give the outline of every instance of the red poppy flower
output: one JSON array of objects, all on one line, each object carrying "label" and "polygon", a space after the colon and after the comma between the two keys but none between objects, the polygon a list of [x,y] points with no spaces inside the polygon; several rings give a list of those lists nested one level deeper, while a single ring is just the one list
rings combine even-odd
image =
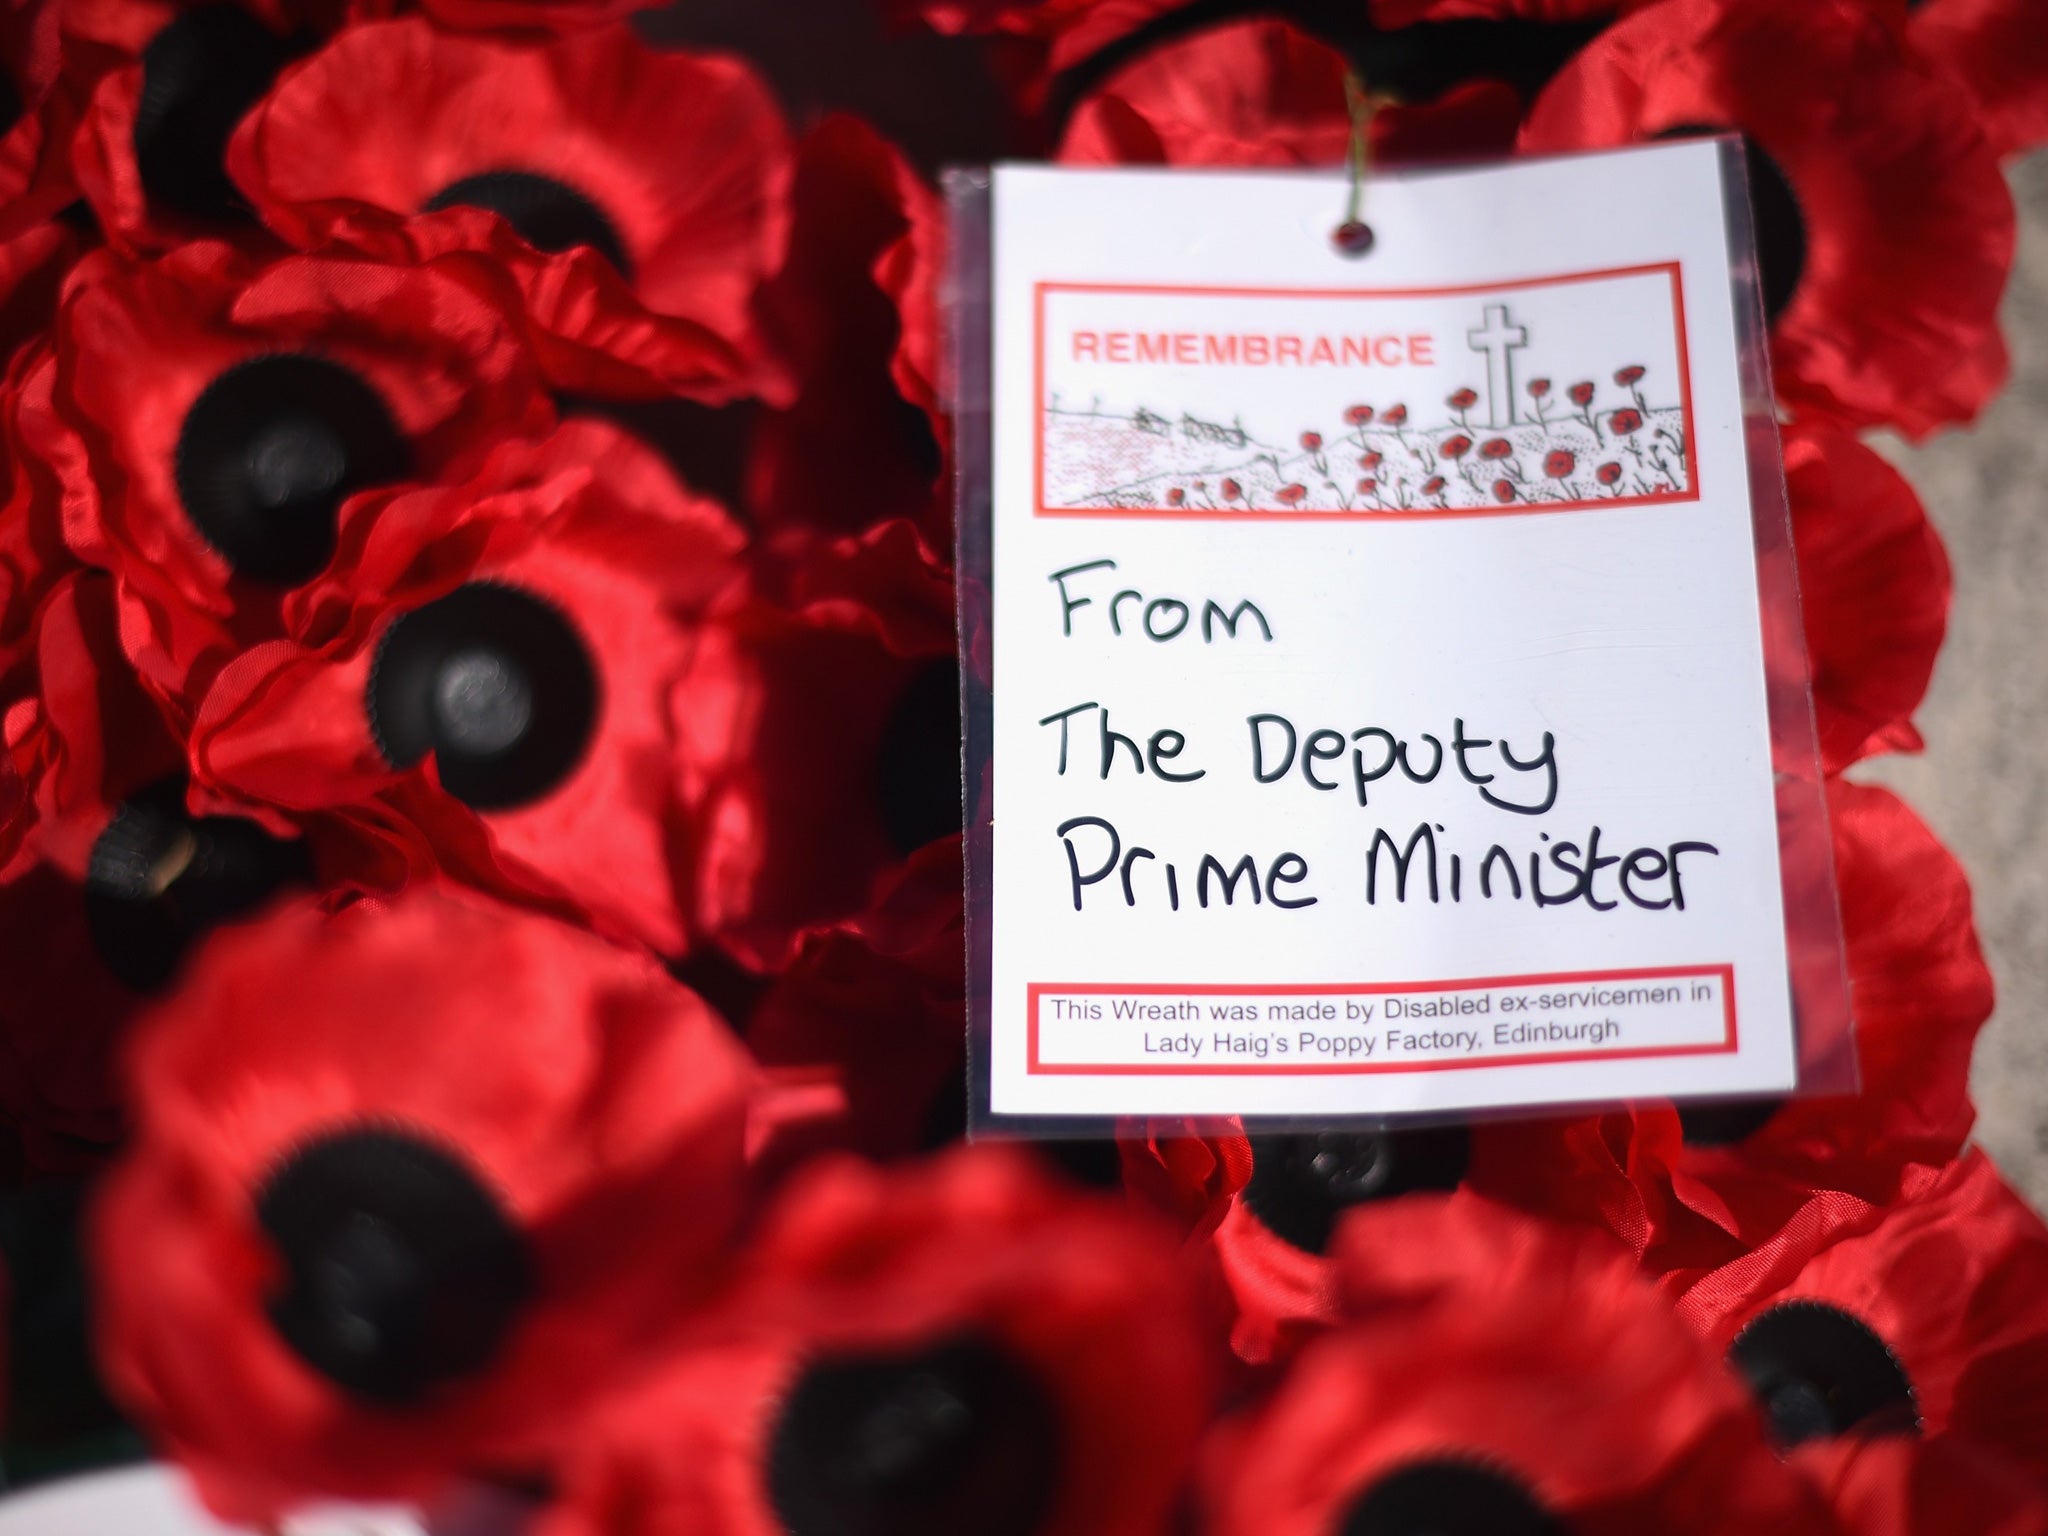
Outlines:
[{"label": "red poppy flower", "polygon": [[1236,501],[1242,497],[1242,489],[1240,485],[1235,479],[1226,477],[1222,482],[1221,488],[1226,501]]},{"label": "red poppy flower", "polygon": [[1275,490],[1275,499],[1285,506],[1296,506],[1304,500],[1307,494],[1307,488],[1299,483],[1292,483]]},{"label": "red poppy flower", "polygon": [[1622,479],[1623,469],[1620,463],[1612,461],[1599,465],[1596,475],[1601,485],[1612,486]]},{"label": "red poppy flower", "polygon": [[[388,261],[414,262],[457,251],[487,252],[516,279],[537,355],[557,386],[608,395],[654,396],[677,390],[711,402],[753,392],[762,381],[749,304],[783,250],[788,152],[780,118],[766,90],[740,61],[652,51],[624,27],[537,43],[443,34],[417,18],[354,27],[287,74],[237,131],[228,160],[236,181],[268,226],[301,249],[338,243]],[[649,175],[649,145],[663,145],[661,176]]]},{"label": "red poppy flower", "polygon": [[66,75],[82,98],[81,121],[67,142],[76,180],[110,245],[125,253],[164,251],[192,239],[241,238],[251,223],[247,206],[229,178],[225,163],[226,145],[237,124],[271,86],[285,66],[311,48],[317,35],[339,24],[342,5],[333,0],[273,0],[200,4],[179,0],[77,0],[60,8]]},{"label": "red poppy flower", "polygon": [[1638,382],[1644,377],[1646,370],[1642,365],[1629,365],[1617,371],[1614,376],[1616,384],[1626,387],[1632,386]]},{"label": "red poppy flower", "polygon": [[1825,768],[1832,773],[1876,752],[1917,750],[1922,741],[1910,718],[1925,693],[1945,629],[1951,591],[1950,572],[1940,539],[1908,483],[1888,462],[1847,433],[1825,428],[1791,426],[1783,434],[1787,481],[1800,571],[1808,655]]},{"label": "red poppy flower", "polygon": [[1527,386],[1528,393],[1535,399],[1542,399],[1549,394],[1552,386],[1549,378],[1537,378],[1530,381]]},{"label": "red poppy flower", "polygon": [[1222,1536],[1324,1536],[1333,1531],[1570,1531],[1588,1536],[1746,1529],[1823,1533],[1832,1527],[1802,1484],[1773,1458],[1735,1386],[1603,1234],[1559,1232],[1477,1204],[1421,1196],[1357,1214],[1343,1236],[1346,1289],[1355,1319],[1305,1349],[1269,1399],[1222,1433],[1204,1468],[1205,1529]]},{"label": "red poppy flower", "polygon": [[578,1403],[642,1351],[648,1335],[702,1292],[738,1210],[748,1067],[740,1050],[701,1002],[647,962],[564,925],[419,889],[392,905],[364,904],[331,918],[297,906],[211,943],[136,1045],[139,1135],[99,1209],[93,1243],[102,1359],[123,1402],[172,1447],[222,1514],[258,1522],[305,1495],[417,1497],[462,1465],[519,1465],[558,1439]]},{"label": "red poppy flower", "polygon": [[1492,493],[1495,500],[1502,503],[1512,502],[1516,496],[1516,490],[1512,482],[1506,479],[1497,479],[1492,486]]},{"label": "red poppy flower", "polygon": [[845,1163],[821,1165],[791,1185],[734,1276],[730,1304],[705,1330],[705,1347],[673,1355],[584,1426],[561,1468],[559,1504],[540,1527],[546,1536],[679,1536],[684,1532],[852,1529],[1028,1532],[1072,1536],[1155,1530],[1166,1518],[1213,1392],[1201,1314],[1177,1265],[1170,1233],[1101,1199],[1067,1192],[1009,1151],[978,1149],[889,1175]]},{"label": "red poppy flower", "polygon": [[1387,408],[1382,414],[1381,419],[1383,424],[1397,428],[1405,424],[1408,416],[1407,410],[1404,404],[1397,404]]},{"label": "red poppy flower", "polygon": [[1369,424],[1374,418],[1374,408],[1368,405],[1353,405],[1346,410],[1345,417],[1347,424],[1355,427]]},{"label": "red poppy flower", "polygon": [[1368,478],[1361,478],[1356,485],[1357,494],[1364,496],[1369,496],[1375,493],[1379,487],[1376,479]]},{"label": "red poppy flower", "polygon": [[[1341,165],[1349,149],[1351,121],[1344,89],[1345,62],[1338,52],[1281,21],[1252,20],[1217,26],[1151,50],[1117,72],[1079,104],[1069,119],[1057,158],[1076,164],[1280,165]],[[1476,81],[1453,88],[1431,103],[1382,107],[1371,120],[1372,154],[1381,165],[1435,159],[1463,159],[1506,151],[1520,115],[1520,101],[1511,87]]]},{"label": "red poppy flower", "polygon": [[1546,454],[1544,461],[1544,471],[1547,476],[1560,479],[1568,477],[1576,470],[1576,458],[1569,450],[1555,449]]},{"label": "red poppy flower", "polygon": [[1683,1293],[1678,1309],[1744,1376],[1778,1439],[1788,1445],[1853,1433],[1866,1437],[1918,1431],[1930,1437],[1953,1433],[2034,1468],[2048,1463],[2048,1289],[2048,1229],[1978,1151],[1943,1169],[1915,1168],[1897,1204],[1867,1208],[1817,1195],[1815,1214],[1741,1262],[1704,1276]]},{"label": "red poppy flower", "polygon": [[2044,34],[2038,13],[2023,0],[1927,0],[1908,6],[1908,36],[1914,49],[1961,83],[1972,98],[1978,119],[1998,154],[2014,156],[2048,141],[2048,34]]},{"label": "red poppy flower", "polygon": [[1514,446],[1504,437],[1495,437],[1484,442],[1479,449],[1482,459],[1499,460],[1512,456]]},{"label": "red poppy flower", "polygon": [[1382,462],[1382,455],[1379,451],[1375,450],[1361,455],[1359,459],[1360,467],[1367,470],[1376,470]]},{"label": "red poppy flower", "polygon": [[1959,1151],[1973,1119],[1967,1082],[1972,1041],[1991,1009],[1992,987],[1971,919],[1969,884],[1960,866],[1904,804],[1884,789],[1830,780],[1828,794],[1861,1086],[1857,1094],[1675,1109],[1662,1103],[1570,1121],[1489,1127],[1479,1182],[1489,1193],[1523,1207],[1608,1226],[1635,1250],[1651,1273],[1685,1275],[1727,1264],[1785,1230],[1820,1188],[1855,1208],[1895,1200],[1913,1166],[1942,1163]]},{"label": "red poppy flower", "polygon": [[2010,193],[1963,90],[1908,56],[1893,30],[1866,0],[1826,0],[1790,7],[1754,0],[1677,0],[1638,11],[1605,32],[1545,88],[1523,128],[1520,147],[1534,153],[1611,145],[1683,131],[1733,128],[1753,143],[1752,170],[1778,391],[1795,412],[1817,412],[1857,425],[1893,424],[1915,435],[1974,415],[2004,375],[1995,314],[2011,257],[2014,222]]},{"label": "red poppy flower", "polygon": [[1455,434],[1443,441],[1438,450],[1442,458],[1454,461],[1463,457],[1472,448],[1472,439],[1462,434]]},{"label": "red poppy flower", "polygon": [[858,916],[898,879],[904,860],[932,842],[957,837],[961,826],[960,693],[952,581],[945,562],[905,521],[811,549],[774,597],[745,609],[703,641],[673,685],[683,764],[722,763],[680,791],[687,801],[704,805],[694,904],[703,926],[746,964],[773,969],[802,928]]},{"label": "red poppy flower", "polygon": [[763,411],[748,455],[746,497],[755,522],[764,529],[858,534],[892,518],[911,517],[928,538],[951,547],[951,507],[942,490],[950,438],[935,396],[937,320],[934,283],[939,216],[935,197],[895,148],[855,118],[835,115],[814,128],[798,147],[791,194],[792,222],[787,261],[762,292],[763,325],[795,377],[795,397],[785,406]]},{"label": "red poppy flower", "polygon": [[1461,388],[1448,397],[1447,402],[1453,409],[1462,412],[1468,410],[1478,402],[1478,394],[1470,388]]},{"label": "red poppy flower", "polygon": [[1444,478],[1440,476],[1432,476],[1422,487],[1423,494],[1432,496],[1437,495],[1443,491],[1445,484]]},{"label": "red poppy flower", "polygon": [[1591,382],[1582,381],[1572,385],[1568,391],[1568,396],[1573,403],[1582,406],[1589,404],[1594,397],[1595,387]]},{"label": "red poppy flower", "polygon": [[1184,489],[1179,487],[1175,487],[1168,490],[1166,494],[1167,505],[1174,507],[1182,506],[1186,499],[1186,493]]},{"label": "red poppy flower", "polygon": [[[684,883],[697,845],[690,810],[709,764],[680,746],[670,706],[676,678],[696,664],[709,614],[735,580],[741,536],[719,508],[687,495],[652,451],[611,427],[579,419],[539,443],[507,442],[466,480],[373,493],[349,506],[333,571],[286,602],[293,638],[250,649],[221,674],[192,733],[193,774],[220,804],[260,809],[293,824],[323,812],[399,829],[452,876],[517,900],[577,915],[607,931],[677,954],[687,941]],[[732,686],[699,667],[699,738],[725,748]]]},{"label": "red poppy flower", "polygon": [[102,253],[82,262],[70,285],[58,327],[53,410],[69,426],[50,450],[65,478],[65,537],[80,558],[113,571],[120,584],[125,643],[145,683],[177,721],[189,721],[213,675],[238,648],[278,634],[279,592],[313,578],[328,560],[346,499],[364,489],[448,468],[506,433],[545,427],[551,413],[526,351],[514,341],[507,316],[447,262],[407,268],[325,257],[289,258],[265,267],[218,244],[196,244],[151,263],[128,266]]},{"label": "red poppy flower", "polygon": [[1321,434],[1311,431],[1301,433],[1300,442],[1303,449],[1310,452],[1319,451],[1322,445]]}]

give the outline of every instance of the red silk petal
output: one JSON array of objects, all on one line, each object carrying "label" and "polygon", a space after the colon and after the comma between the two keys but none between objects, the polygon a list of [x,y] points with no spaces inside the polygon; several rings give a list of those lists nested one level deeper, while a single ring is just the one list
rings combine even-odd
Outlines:
[{"label": "red silk petal", "polygon": [[1926,691],[1946,627],[1951,588],[1949,565],[1938,534],[1903,476],[1849,434],[1828,428],[1791,426],[1784,432],[1785,462],[1823,767],[1832,774],[1877,751],[1917,749],[1919,738],[1910,718]]}]

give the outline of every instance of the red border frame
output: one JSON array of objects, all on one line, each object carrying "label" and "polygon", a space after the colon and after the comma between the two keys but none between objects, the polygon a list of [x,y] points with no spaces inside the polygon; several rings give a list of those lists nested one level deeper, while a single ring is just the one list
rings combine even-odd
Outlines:
[{"label": "red border frame", "polygon": [[[1290,984],[1027,983],[1027,1076],[1345,1076],[1484,1069],[1500,1067],[1735,1053],[1739,1043],[1733,964],[1720,964],[1409,982],[1318,985]],[[1719,1044],[1662,1046],[1623,1051],[1567,1051],[1488,1058],[1482,1061],[1387,1064],[1330,1063],[1244,1066],[1142,1064],[1138,1063],[1045,1063],[1040,1054],[1040,1001],[1043,994],[1220,996],[1363,995],[1374,996],[1587,982],[1651,980],[1719,976],[1723,986],[1725,1031]]]},{"label": "red border frame", "polygon": [[[1681,262],[1670,262],[1487,283],[1415,288],[1270,288],[1044,282],[1033,283],[1033,515],[1051,518],[1155,519],[1193,521],[1407,521],[1531,515],[1694,502],[1701,497]],[[1045,497],[1044,466],[1046,302],[1050,293],[1167,294],[1219,297],[1431,298],[1473,293],[1491,293],[1646,275],[1660,272],[1670,278],[1682,409],[1685,427],[1688,491],[1668,494],[1494,507],[1392,511],[1228,511],[1217,509],[1047,507]]]}]

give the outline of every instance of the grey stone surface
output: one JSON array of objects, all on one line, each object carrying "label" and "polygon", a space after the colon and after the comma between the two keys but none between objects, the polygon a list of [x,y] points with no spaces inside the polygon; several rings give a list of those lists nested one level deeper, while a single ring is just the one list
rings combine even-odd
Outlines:
[{"label": "grey stone surface", "polygon": [[1956,596],[1949,634],[1928,701],[1917,717],[1929,744],[1924,756],[1890,759],[1858,770],[1856,776],[1888,784],[1910,800],[1961,857],[1973,877],[1978,922],[1998,985],[1998,1009],[1978,1042],[1972,1080],[1980,1112],[1976,1139],[2039,1207],[2048,1208],[2048,812],[2048,515],[2048,190],[2048,153],[2011,168],[2021,216],[2018,258],[2004,309],[2014,374],[2006,391],[1974,427],[1918,446],[1879,444],[1910,476],[1947,543],[1955,569]]}]

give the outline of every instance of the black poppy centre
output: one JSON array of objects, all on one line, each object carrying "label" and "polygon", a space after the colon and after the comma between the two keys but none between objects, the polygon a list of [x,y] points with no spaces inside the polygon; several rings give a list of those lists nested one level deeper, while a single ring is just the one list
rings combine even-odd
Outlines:
[{"label": "black poppy centre", "polygon": [[1866,1435],[1916,1432],[1919,1414],[1911,1381],[1895,1355],[1871,1328],[1846,1312],[1818,1301],[1795,1301],[1775,1306],[1745,1325],[1730,1347],[1728,1358],[1747,1383],[1779,1443],[1787,1447],[1852,1433]]},{"label": "black poppy centre", "polygon": [[979,1336],[964,1336],[915,1353],[832,1356],[812,1364],[790,1389],[772,1433],[766,1465],[771,1500],[783,1526],[794,1536],[944,1536],[971,1531],[981,1536],[1025,1536],[1040,1529],[1052,1504],[1060,1457],[1059,1430],[1054,1402],[1034,1375],[1010,1354]]},{"label": "black poppy centre", "polygon": [[475,1374],[496,1358],[532,1287],[528,1257],[519,1229],[473,1172],[451,1155],[417,1138],[386,1131],[350,1130],[328,1135],[300,1149],[256,1196],[256,1218],[283,1261],[283,1281],[268,1303],[272,1326],[300,1358],[345,1391],[380,1404],[415,1402],[437,1386]]},{"label": "black poppy centre", "polygon": [[268,585],[295,586],[316,576],[333,554],[339,508],[355,491],[403,478],[410,460],[406,440],[378,392],[354,372],[330,360],[281,352],[250,359],[223,372],[205,388],[184,417],[175,451],[175,480],[182,505],[195,528],[241,577]]},{"label": "black poppy centre", "polygon": [[283,66],[306,50],[303,41],[274,34],[238,5],[218,4],[185,10],[156,34],[142,51],[142,84],[132,133],[139,174],[151,201],[203,221],[227,221],[246,214],[246,204],[230,180],[224,164],[226,146],[236,126],[265,93]]},{"label": "black poppy centre", "polygon": [[515,587],[473,582],[400,617],[387,628],[378,646],[365,703],[381,754],[396,768],[410,767],[432,751],[443,788],[477,809],[507,809],[540,799],[567,778],[585,754],[597,717],[598,677],[585,644],[564,615],[542,599]]},{"label": "black poppy centre", "polygon": [[1379,1477],[1357,1495],[1337,1529],[1338,1536],[1566,1536],[1566,1527],[1516,1479],[1490,1468],[1445,1458],[1411,1463]]},{"label": "black poppy centre", "polygon": [[423,211],[432,212],[460,206],[473,207],[499,214],[527,244],[542,252],[555,253],[587,246],[606,258],[623,277],[631,278],[632,267],[615,224],[591,197],[556,178],[521,170],[499,169],[464,177],[441,190],[424,202]]},{"label": "black poppy centre", "polygon": [[190,945],[212,927],[253,910],[284,884],[306,880],[310,873],[302,845],[272,838],[253,822],[227,817],[192,817],[185,811],[183,782],[167,779],[120,805],[90,853],[83,891],[87,930],[95,952],[111,974],[136,992],[155,992],[169,981]]},{"label": "black poppy centre", "polygon": [[1252,1139],[1253,1172],[1240,1198],[1262,1225],[1292,1246],[1317,1254],[1325,1251],[1338,1218],[1350,1207],[1421,1190],[1451,1190],[1463,1179],[1469,1160],[1469,1131],[1455,1124],[1437,1127],[1256,1137]]}]

